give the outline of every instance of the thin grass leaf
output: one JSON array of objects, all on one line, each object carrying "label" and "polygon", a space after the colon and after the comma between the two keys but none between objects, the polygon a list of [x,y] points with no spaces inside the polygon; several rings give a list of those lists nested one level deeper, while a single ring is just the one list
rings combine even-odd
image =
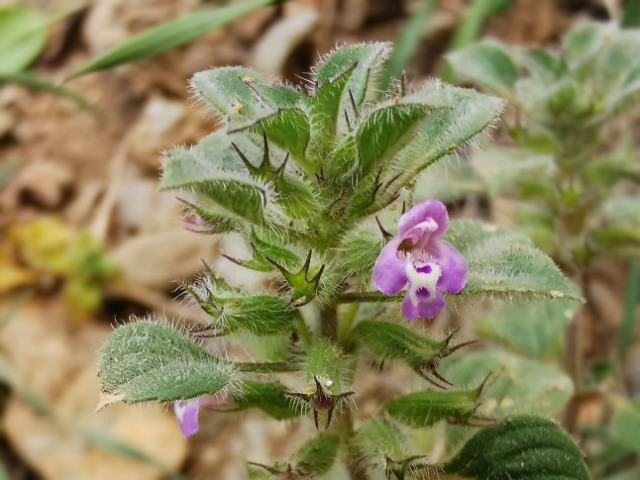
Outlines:
[{"label": "thin grass leaf", "polygon": [[168,22],[146,31],[98,56],[72,74],[70,79],[90,73],[149,58],[187,43],[212,30],[231,22],[236,19],[257,9],[272,4],[279,3],[283,0],[250,0],[239,4],[234,4],[219,8],[202,10],[193,12],[173,21]]},{"label": "thin grass leaf", "polygon": [[85,8],[84,3],[70,8],[65,9],[53,15],[45,16],[37,10],[26,6],[16,6],[0,7],[0,74],[20,72],[30,65],[40,54],[45,47],[48,34],[48,27],[64,19]]},{"label": "thin grass leaf", "polygon": [[418,46],[425,25],[428,21],[434,8],[439,2],[439,0],[424,0],[422,7],[412,16],[403,29],[397,39],[386,70],[380,86],[383,91],[388,87],[392,78],[400,79],[405,69]]},{"label": "thin grass leaf", "polygon": [[31,89],[47,92],[70,101],[78,107],[98,117],[102,117],[103,113],[98,107],[74,91],[65,87],[58,85],[51,81],[30,72],[18,72],[14,73],[0,73],[0,85],[4,83],[15,83]]},{"label": "thin grass leaf", "polygon": [[47,23],[45,17],[38,11],[26,6],[0,7],[0,73],[5,74],[19,72],[31,64],[41,53],[46,43],[47,35]]},{"label": "thin grass leaf", "polygon": [[618,358],[623,365],[629,348],[633,341],[635,325],[635,311],[640,299],[640,262],[634,262],[631,267],[627,281],[626,291],[625,289],[624,307],[622,323],[618,340]]}]

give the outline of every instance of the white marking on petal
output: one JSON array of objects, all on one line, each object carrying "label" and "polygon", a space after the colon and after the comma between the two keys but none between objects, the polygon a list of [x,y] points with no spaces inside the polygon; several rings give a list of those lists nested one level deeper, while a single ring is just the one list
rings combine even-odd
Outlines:
[{"label": "white marking on petal", "polygon": [[[441,267],[437,263],[424,261],[414,261],[410,258],[407,262],[405,269],[409,284],[408,295],[412,304],[417,307],[420,301],[418,297],[418,291],[424,289],[428,292],[430,297],[435,295],[437,283],[442,273]],[[420,268],[430,266],[432,270],[428,273],[420,272],[416,268]]]},{"label": "white marking on petal", "polygon": [[187,402],[183,400],[179,400],[179,401],[174,402],[174,410],[177,420],[178,418],[179,423],[183,423],[185,413],[187,409]]}]

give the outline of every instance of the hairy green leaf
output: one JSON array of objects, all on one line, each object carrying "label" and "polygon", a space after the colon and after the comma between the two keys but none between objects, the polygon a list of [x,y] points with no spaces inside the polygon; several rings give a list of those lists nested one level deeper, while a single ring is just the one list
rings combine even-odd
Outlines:
[{"label": "hairy green leaf", "polygon": [[414,179],[418,173],[447,154],[462,146],[491,123],[502,108],[503,103],[500,99],[480,94],[472,90],[453,87],[434,80],[426,83],[419,91],[401,99],[401,105],[421,105],[428,108],[429,112],[421,123],[420,127],[413,141],[405,148],[398,153],[386,178],[393,180],[385,189],[380,199],[383,203],[396,195],[399,189]]},{"label": "hairy green leaf", "polygon": [[497,195],[516,192],[530,182],[541,179],[545,180],[552,176],[555,169],[553,158],[549,155],[539,155],[529,150],[504,147],[506,148],[490,148],[476,153],[472,159],[473,168],[486,184],[491,195]]},{"label": "hairy green leaf", "polygon": [[324,433],[313,439],[306,442],[296,454],[297,459],[294,470],[305,477],[302,478],[314,478],[327,472],[330,470],[336,459],[340,442],[338,435],[328,433]]},{"label": "hairy green leaf", "polygon": [[580,25],[573,29],[563,38],[562,47],[562,58],[568,65],[571,70],[575,70],[593,59],[604,45],[605,41],[604,29],[594,23],[589,23]]},{"label": "hairy green leaf", "polygon": [[640,229],[640,198],[636,196],[631,196],[627,197],[619,197],[608,200],[603,207],[603,213],[606,221],[611,224],[631,226],[636,226]]},{"label": "hairy green leaf", "polygon": [[484,42],[474,44],[462,49],[447,54],[446,58],[457,73],[474,81],[483,86],[499,93],[504,93],[514,86],[519,76],[517,66],[507,50],[500,44],[496,42]]},{"label": "hairy green leaf", "polygon": [[502,303],[495,308],[475,315],[476,319],[474,323],[480,334],[489,338],[496,339],[516,351],[528,355],[536,357],[543,357],[554,351],[552,347],[560,345],[563,330],[573,317],[580,303],[570,300],[534,300],[514,303]]},{"label": "hairy green leaf", "polygon": [[486,195],[486,187],[471,166],[467,159],[452,155],[432,165],[427,169],[420,173],[416,180],[416,185],[414,195],[414,202],[422,201],[431,198],[436,198],[444,202],[453,202],[474,195]]},{"label": "hairy green leaf", "polygon": [[311,138],[314,149],[309,153],[316,156],[318,161],[321,161],[326,153],[332,149],[335,143],[340,123],[345,121],[344,114],[342,119],[340,118],[343,95],[349,84],[349,80],[355,69],[355,65],[352,65],[337,77],[329,80],[318,87],[317,91],[309,100],[309,115],[312,125]]},{"label": "hairy green leaf", "polygon": [[383,237],[379,234],[367,230],[345,237],[344,242],[339,251],[339,255],[332,265],[332,268],[339,272],[340,277],[346,280],[353,277],[363,281],[370,279],[372,270],[380,251],[384,245]]},{"label": "hairy green leaf", "polygon": [[246,220],[257,225],[276,224],[283,221],[283,213],[280,206],[276,203],[276,194],[272,186],[260,179],[252,176],[231,145],[231,138],[222,131],[216,131],[205,139],[198,145],[189,149],[180,147],[169,152],[165,161],[161,189],[179,189],[196,192],[202,198],[214,203],[220,208],[222,212],[210,212],[214,215],[218,213],[234,218]]},{"label": "hairy green leaf", "polygon": [[301,413],[286,395],[289,389],[280,383],[271,382],[245,381],[242,386],[242,390],[233,395],[237,410],[245,410],[253,408],[259,409],[269,416],[278,420],[283,420],[298,417]]},{"label": "hairy green leaf", "polygon": [[561,65],[559,59],[554,56],[550,53],[544,50],[534,49],[524,49],[521,56],[524,67],[528,69],[531,74],[537,77],[547,84],[550,84],[557,79],[558,76],[561,72]]},{"label": "hairy green leaf", "polygon": [[297,310],[289,306],[283,298],[274,295],[259,293],[255,294],[231,287],[221,280],[208,273],[194,283],[185,287],[194,299],[211,318],[210,328],[224,334],[240,330],[257,335],[264,335],[283,334],[292,330],[294,320],[297,314]]},{"label": "hairy green leaf", "polygon": [[480,395],[484,387],[484,383],[472,390],[438,392],[434,391],[425,391],[413,393],[393,399],[386,404],[385,409],[393,418],[412,427],[417,428],[430,426],[441,420],[445,420],[457,423],[464,423],[470,419],[478,408]]},{"label": "hairy green leaf", "polygon": [[354,331],[358,339],[375,355],[383,360],[400,360],[406,363],[413,369],[419,371],[447,348],[448,340],[437,341],[420,334],[413,330],[398,324],[389,322],[365,320],[359,323]]},{"label": "hairy green leaf", "polygon": [[450,222],[445,238],[454,245],[467,260],[468,264],[467,284],[462,293],[463,296],[492,296],[510,299],[523,298],[573,299],[582,300],[575,287],[563,275],[551,259],[535,247],[527,237],[509,230],[473,220],[455,220]]},{"label": "hairy green leaf", "polygon": [[471,439],[457,456],[444,467],[446,472],[480,480],[536,480],[540,479],[551,480],[590,480],[591,477],[584,461],[582,453],[571,437],[566,433],[552,420],[528,416],[518,416],[506,420],[497,426],[482,430]]},{"label": "hairy green leaf", "polygon": [[622,443],[627,447],[640,454],[640,437],[638,433],[640,430],[640,399],[624,400],[620,399],[617,403],[616,410],[613,422],[615,430]]},{"label": "hairy green leaf", "polygon": [[236,3],[223,7],[192,12],[176,20],[170,21],[148,30],[98,56],[76,71],[71,78],[133,62],[151,57],[185,44],[210,31],[231,22],[236,19],[261,7],[279,2],[276,0],[248,0],[241,3]]},{"label": "hairy green leaf", "polygon": [[361,174],[365,175],[387,162],[401,149],[409,143],[419,124],[428,114],[429,110],[428,106],[412,104],[414,105],[388,105],[373,111],[363,120],[355,134],[358,153],[358,160]]},{"label": "hairy green leaf", "polygon": [[[377,82],[385,66],[386,61],[391,49],[391,45],[386,43],[364,43],[344,47],[335,50],[331,53],[316,66],[315,70],[317,83],[321,86],[343,74],[347,70],[353,68],[353,72],[348,78],[348,83],[343,90],[351,92],[356,106],[360,106],[367,100],[376,99],[379,94]],[[343,102],[349,102],[349,98],[342,97]]]},{"label": "hairy green leaf", "polygon": [[366,464],[370,466],[371,470],[379,471],[383,470],[386,466],[388,458],[399,461],[405,458],[407,453],[406,440],[396,425],[387,419],[376,417],[368,421],[360,427],[354,438],[354,443],[363,456],[366,460]]},{"label": "hairy green leaf", "polygon": [[480,383],[491,373],[497,375],[487,385],[483,394],[483,402],[478,411],[482,415],[500,419],[525,411],[535,414],[553,416],[562,411],[573,392],[573,386],[570,378],[557,367],[506,353],[482,353],[469,354],[455,359],[448,359],[443,362],[443,376],[456,385],[472,385]]},{"label": "hairy green leaf", "polygon": [[310,138],[309,123],[303,109],[306,103],[306,97],[302,92],[284,85],[272,84],[256,71],[242,67],[223,67],[196,73],[192,80],[192,84],[198,95],[220,115],[227,119],[229,133],[250,129],[262,132],[274,143],[290,153],[295,159],[303,161],[306,148]]},{"label": "hairy green leaf", "polygon": [[164,402],[193,398],[215,393],[229,386],[233,379],[233,367],[208,353],[172,327],[148,321],[138,321],[116,328],[102,348],[98,364],[98,373],[102,395],[101,406],[120,401],[132,403],[154,400]]}]

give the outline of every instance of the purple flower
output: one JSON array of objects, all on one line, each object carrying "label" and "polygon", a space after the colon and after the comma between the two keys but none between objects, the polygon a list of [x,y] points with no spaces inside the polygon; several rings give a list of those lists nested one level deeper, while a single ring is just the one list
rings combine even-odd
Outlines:
[{"label": "purple flower", "polygon": [[180,426],[182,432],[186,438],[187,438],[196,433],[199,429],[198,416],[200,408],[200,402],[198,398],[195,399],[175,401],[173,405],[175,414]]},{"label": "purple flower", "polygon": [[459,293],[466,285],[467,265],[465,258],[451,245],[440,238],[447,228],[449,219],[445,205],[434,199],[429,199],[415,206],[401,216],[398,226],[398,233],[381,251],[373,270],[373,279],[376,286],[380,291],[388,295],[398,294],[408,282],[408,287],[403,304],[403,313],[409,320],[421,317],[429,319],[435,317],[444,306],[445,302],[442,292],[450,294]]}]

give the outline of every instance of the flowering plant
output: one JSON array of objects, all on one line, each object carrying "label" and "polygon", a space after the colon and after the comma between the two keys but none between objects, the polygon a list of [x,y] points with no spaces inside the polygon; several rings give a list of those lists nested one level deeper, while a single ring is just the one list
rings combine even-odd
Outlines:
[{"label": "flowering plant", "polygon": [[[221,68],[195,74],[192,83],[195,93],[223,119],[222,127],[191,148],[179,147],[167,154],[161,186],[182,191],[190,228],[209,233],[235,232],[244,238],[250,256],[227,259],[268,279],[261,289],[234,287],[211,267],[184,290],[207,315],[207,324],[178,328],[165,322],[137,320],[116,329],[102,349],[99,367],[103,406],[120,401],[131,403],[154,401],[172,403],[186,436],[195,433],[200,406],[212,401],[220,412],[259,409],[270,417],[308,422],[318,430],[285,465],[249,465],[251,478],[419,478],[441,470],[477,478],[527,478],[547,472],[578,479],[589,478],[578,448],[554,423],[543,416],[512,417],[513,411],[479,409],[506,391],[500,380],[483,374],[466,377],[443,371],[451,354],[472,342],[429,334],[429,320],[473,300],[500,298],[580,299],[553,262],[524,236],[474,220],[450,220],[445,205],[436,200],[414,202],[414,181],[419,173],[462,146],[490,124],[503,107],[500,100],[433,80],[412,92],[400,81],[381,93],[376,82],[386,65],[390,45],[373,43],[338,48],[316,65],[309,88],[301,90],[268,81],[257,72],[241,67]],[[415,376],[405,392],[383,400],[373,418],[359,415],[360,372],[369,368],[367,360],[391,363]],[[415,434],[444,426],[464,431],[464,443],[471,437],[470,426],[494,426],[477,433],[463,448],[459,442],[435,456],[436,444],[420,441]],[[219,344],[233,337],[245,340],[254,357],[248,362],[220,353]],[[523,464],[516,476],[509,465],[516,461]],[[560,453],[548,456],[547,443]]]},{"label": "flowering plant", "polygon": [[[588,408],[592,396],[598,397],[603,409],[612,412],[583,434],[591,469],[636,478],[639,470],[625,471],[632,462],[620,461],[614,466],[600,451],[617,451],[620,459],[637,457],[640,450],[637,431],[628,428],[640,414],[640,405],[623,393],[633,396],[633,390],[619,389],[613,394],[611,385],[626,385],[632,376],[634,360],[628,354],[632,345],[640,268],[640,202],[638,191],[640,167],[637,156],[638,139],[630,135],[636,118],[632,110],[640,101],[640,29],[622,28],[617,22],[601,23],[584,22],[570,30],[557,48],[548,51],[505,45],[495,41],[484,41],[453,53],[448,58],[457,73],[508,99],[514,114],[507,123],[508,133],[501,143],[456,163],[446,176],[452,184],[454,177],[465,181],[456,183],[463,188],[437,192],[427,186],[442,184],[443,176],[431,169],[416,183],[432,195],[451,201],[468,194],[483,196],[492,207],[492,214],[512,223],[555,259],[580,287],[587,302],[581,310],[569,305],[560,308],[561,302],[528,302],[515,305],[497,305],[475,317],[478,330],[523,356],[544,359],[547,366],[557,364],[571,375],[575,391],[565,415],[565,425],[578,432],[580,414]],[[632,263],[622,321],[616,324],[619,316],[596,294],[610,280],[602,280],[603,264],[620,272],[620,261]],[[603,342],[602,331],[618,341]],[[560,341],[563,327],[568,324],[564,344]]]}]

